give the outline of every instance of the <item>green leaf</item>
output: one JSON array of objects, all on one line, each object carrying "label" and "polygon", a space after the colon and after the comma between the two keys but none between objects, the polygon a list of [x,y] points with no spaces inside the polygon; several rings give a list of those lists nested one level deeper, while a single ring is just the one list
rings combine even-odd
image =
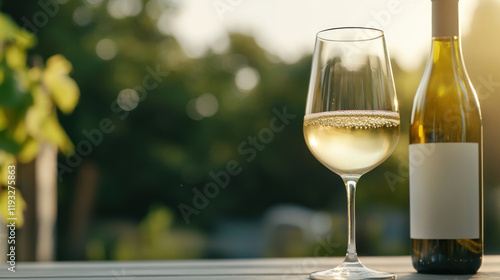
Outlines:
[{"label": "green leaf", "polygon": [[1,131],[0,134],[0,150],[2,150],[12,154],[17,154],[21,149],[21,145],[12,139],[12,138],[8,131]]},{"label": "green leaf", "polygon": [[68,155],[74,152],[73,144],[61,126],[57,118],[56,112],[51,108],[52,104],[47,95],[39,88],[34,90],[34,100],[35,98],[34,106],[30,107],[27,112],[25,121],[27,133],[37,141],[47,141],[54,144],[64,153]]},{"label": "green leaf", "polygon": [[19,47],[23,49],[27,49],[33,47],[36,43],[36,37],[30,32],[23,28],[21,28],[8,16],[0,12],[0,42],[7,42],[13,45],[17,45]]},{"label": "green leaf", "polygon": [[52,98],[59,109],[66,114],[71,113],[77,105],[80,94],[79,89],[75,81],[68,76],[71,71],[72,67],[70,62],[60,55],[55,55],[47,60],[47,66],[43,74],[43,80],[47,85],[50,91]]},{"label": "green leaf", "polygon": [[44,138],[48,141],[56,145],[64,154],[69,155],[74,152],[74,147],[71,141],[64,130],[61,126],[59,122],[55,113],[53,113],[44,122],[42,130]]},{"label": "green leaf", "polygon": [[7,128],[8,124],[7,116],[6,115],[3,108],[0,108],[0,131],[1,131]]},{"label": "green leaf", "polygon": [[11,68],[20,70],[26,68],[26,64],[27,54],[25,50],[15,45],[8,45],[5,50],[5,54],[7,65]]},{"label": "green leaf", "polygon": [[21,191],[16,187],[15,194],[15,211],[8,211],[8,207],[9,195],[8,191],[5,189],[0,191],[0,217],[4,223],[7,223],[7,218],[16,218],[16,227],[21,227],[24,223],[24,219],[23,212],[26,207],[26,203],[22,196]]},{"label": "green leaf", "polygon": [[0,86],[0,106],[4,106],[9,107],[16,109],[22,109],[30,105],[32,101],[31,99],[31,95],[26,93],[24,88],[21,82],[14,71],[6,65],[5,60],[0,63],[0,71],[2,75]]},{"label": "green leaf", "polygon": [[52,110],[52,104],[50,99],[47,94],[43,92],[42,86],[38,86],[33,89],[33,105],[27,111],[25,117],[25,123],[27,131],[29,135],[36,139],[41,139],[42,137],[43,125],[46,119],[50,114]]},{"label": "green leaf", "polygon": [[10,17],[2,13],[0,13],[0,40],[2,41],[6,41],[13,36],[11,35],[14,34],[19,28]]},{"label": "green leaf", "polygon": [[39,147],[39,142],[31,138],[24,143],[17,157],[18,158],[20,162],[26,163],[30,162],[35,159],[38,153]]}]

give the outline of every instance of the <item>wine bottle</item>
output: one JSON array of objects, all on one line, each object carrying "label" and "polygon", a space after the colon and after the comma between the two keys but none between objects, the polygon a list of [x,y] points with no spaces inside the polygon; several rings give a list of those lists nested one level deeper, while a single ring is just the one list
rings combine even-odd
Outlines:
[{"label": "wine bottle", "polygon": [[482,119],[478,99],[464,66],[459,35],[458,0],[432,0],[432,50],[421,82],[415,95],[410,123],[410,145],[409,149],[410,167],[410,236],[412,240],[412,260],[414,268],[420,273],[453,274],[464,274],[475,273],[481,265],[483,254],[483,215],[482,140]]}]

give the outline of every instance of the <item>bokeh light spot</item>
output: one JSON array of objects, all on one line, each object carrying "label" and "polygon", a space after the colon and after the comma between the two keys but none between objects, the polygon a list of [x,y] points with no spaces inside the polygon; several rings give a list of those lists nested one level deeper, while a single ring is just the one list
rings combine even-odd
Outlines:
[{"label": "bokeh light spot", "polygon": [[159,32],[165,35],[170,35],[171,33],[170,24],[171,26],[171,18],[168,12],[163,12],[159,17],[157,21],[157,28]]},{"label": "bokeh light spot", "polygon": [[149,18],[156,20],[161,16],[164,11],[168,11],[168,10],[172,4],[170,0],[149,0],[146,5],[145,7],[145,11]]},{"label": "bokeh light spot", "polygon": [[121,19],[138,15],[142,10],[142,0],[109,0],[107,7],[107,10],[110,16],[116,19]]},{"label": "bokeh light spot", "polygon": [[102,4],[103,0],[85,0],[88,4],[94,7],[96,7]]},{"label": "bokeh light spot", "polygon": [[236,72],[235,82],[238,89],[244,92],[246,92],[250,91],[256,87],[260,81],[260,76],[258,72],[258,71],[253,68],[249,67],[245,67],[240,69]]},{"label": "bokeh light spot", "polygon": [[139,100],[139,96],[137,92],[135,90],[131,89],[123,89],[119,94],[117,98],[117,102],[120,108],[126,111],[130,111],[134,109],[138,106]]},{"label": "bokeh light spot", "polygon": [[197,100],[198,99],[192,99],[187,103],[186,108],[186,112],[189,117],[194,120],[199,120],[203,119],[203,116],[197,112],[196,106]]},{"label": "bokeh light spot", "polygon": [[186,106],[186,112],[189,117],[194,120],[200,120],[206,117],[210,117],[216,114],[219,108],[219,104],[217,98],[213,94],[207,93],[202,95],[197,98],[194,98],[189,101]]},{"label": "bokeh light spot", "polygon": [[108,38],[104,38],[97,43],[96,48],[96,52],[99,57],[104,60],[109,60],[113,59],[116,55],[118,50],[117,47],[116,43],[112,40]]},{"label": "bokeh light spot", "polygon": [[214,115],[218,110],[218,102],[217,98],[213,95],[207,93],[200,96],[196,101],[196,109],[199,114],[204,117],[210,117]]},{"label": "bokeh light spot", "polygon": [[217,40],[217,42],[216,40],[212,46],[212,51],[217,54],[223,54],[228,52],[231,46],[230,41],[228,37],[222,37]]},{"label": "bokeh light spot", "polygon": [[90,9],[88,7],[84,6],[79,6],[81,7],[76,8],[73,14],[73,19],[76,24],[80,26],[85,26],[91,23],[93,19],[92,13]]}]

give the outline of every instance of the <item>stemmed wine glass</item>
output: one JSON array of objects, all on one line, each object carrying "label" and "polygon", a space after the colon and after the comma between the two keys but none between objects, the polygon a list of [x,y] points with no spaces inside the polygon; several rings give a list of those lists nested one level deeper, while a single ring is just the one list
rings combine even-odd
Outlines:
[{"label": "stemmed wine glass", "polygon": [[362,265],[357,256],[355,241],[355,195],[356,185],[359,177],[382,163],[393,151],[399,139],[400,127],[400,119],[398,111],[398,105],[391,68],[383,31],[371,28],[353,27],[344,27],[324,30],[317,33],[303,127],[305,140],[309,149],[316,159],[332,171],[341,176],[346,186],[348,205],[348,245],[346,257],[340,265],[332,269],[310,274],[311,279],[395,279],[396,275],[369,269]]}]

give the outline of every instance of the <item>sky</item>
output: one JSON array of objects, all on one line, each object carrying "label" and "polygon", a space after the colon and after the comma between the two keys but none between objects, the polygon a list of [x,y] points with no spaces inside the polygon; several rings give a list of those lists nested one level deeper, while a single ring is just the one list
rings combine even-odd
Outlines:
[{"label": "sky", "polygon": [[[426,58],[430,50],[431,34],[431,0],[269,0],[177,0],[179,7],[178,13],[165,15],[163,20],[158,21],[160,31],[164,22],[164,32],[172,34],[178,39],[188,55],[197,58],[210,48],[216,52],[223,52],[229,45],[227,37],[228,32],[237,32],[253,35],[261,47],[286,62],[291,63],[297,61],[300,57],[313,51],[316,33],[323,29],[344,26],[362,26],[379,28],[384,31],[391,57],[396,58],[403,68],[409,70],[419,66]],[[462,36],[466,34],[475,8],[479,0],[460,0],[460,23]]]}]

